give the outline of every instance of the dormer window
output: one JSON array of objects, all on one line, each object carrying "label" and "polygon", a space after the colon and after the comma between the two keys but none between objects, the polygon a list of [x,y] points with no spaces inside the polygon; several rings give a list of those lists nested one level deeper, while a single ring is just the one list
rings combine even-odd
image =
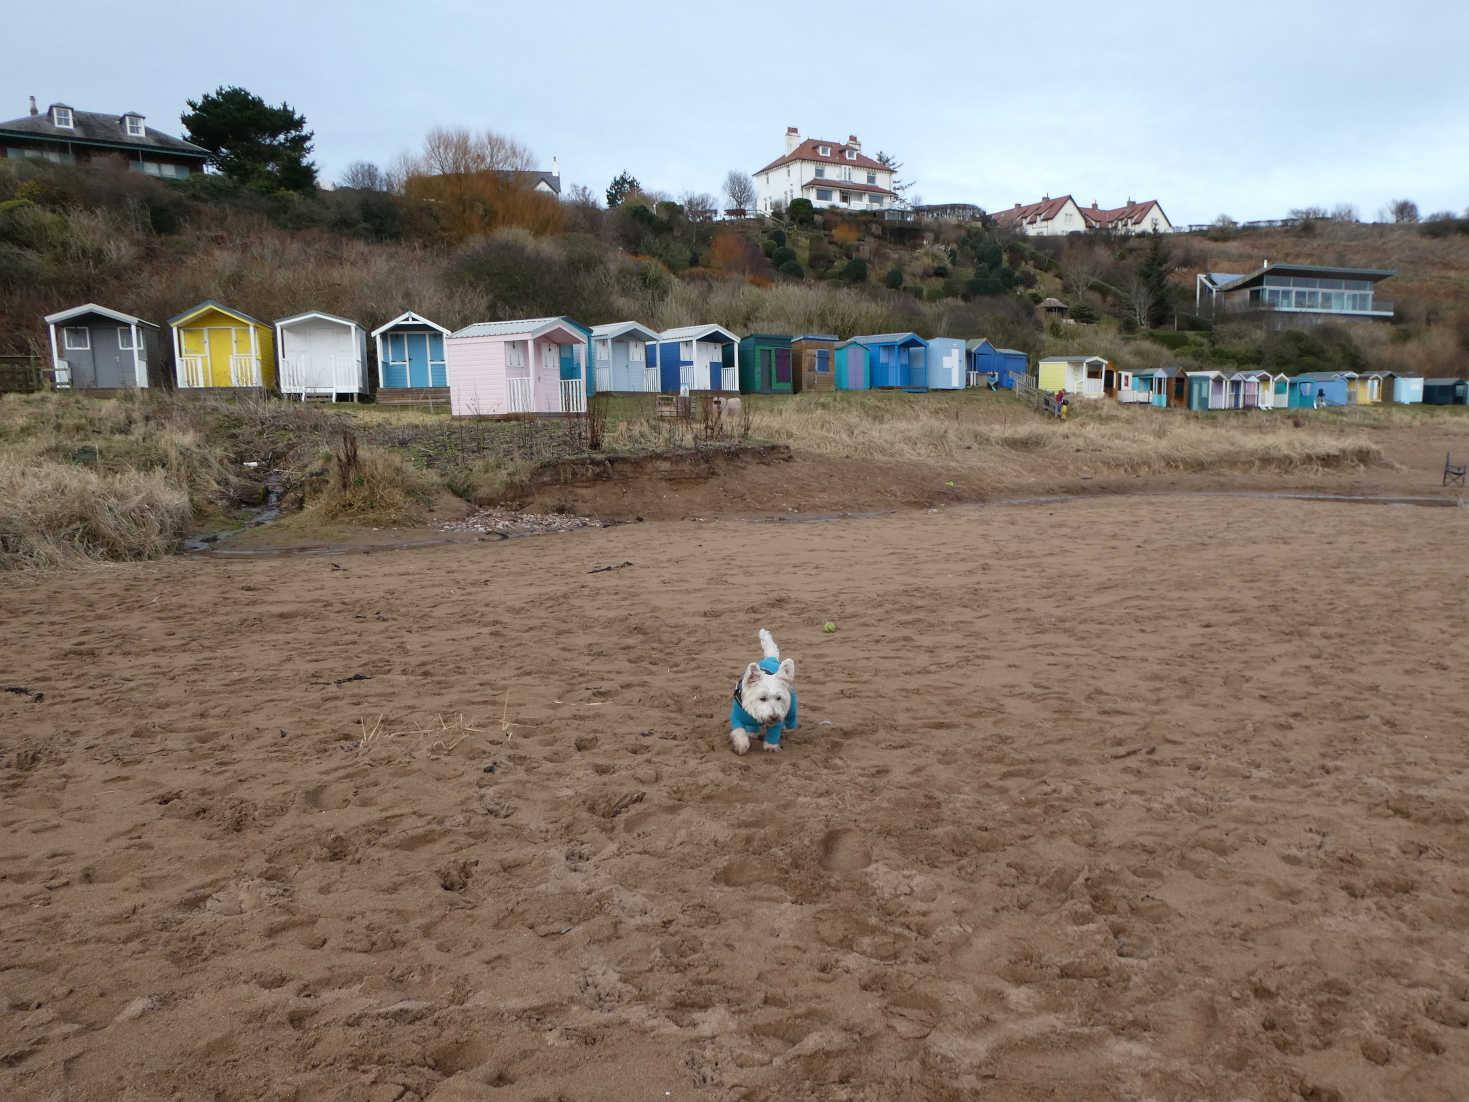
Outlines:
[{"label": "dormer window", "polygon": [[145,137],[145,128],[142,116],[132,115],[128,115],[124,117],[125,130],[128,136],[140,138]]},{"label": "dormer window", "polygon": [[827,145],[822,145],[817,148],[818,154],[822,156],[831,156],[831,147]]},{"label": "dormer window", "polygon": [[72,129],[74,125],[73,113],[71,108],[54,104],[51,109],[52,113],[53,123],[58,128]]},{"label": "dormer window", "polygon": [[845,151],[846,160],[853,161],[857,160],[857,155],[855,151],[849,149]]}]

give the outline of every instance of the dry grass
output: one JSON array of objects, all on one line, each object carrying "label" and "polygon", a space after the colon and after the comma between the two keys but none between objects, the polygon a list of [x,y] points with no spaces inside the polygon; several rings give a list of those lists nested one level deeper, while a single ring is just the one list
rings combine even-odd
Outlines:
[{"label": "dry grass", "polygon": [[755,403],[753,430],[756,436],[835,457],[885,461],[932,462],[978,469],[997,476],[1022,467],[1043,466],[1053,476],[1106,473],[1123,475],[1227,469],[1302,472],[1379,462],[1382,452],[1365,435],[1339,420],[1296,428],[1293,419],[1270,413],[1210,417],[1173,410],[1130,409],[1110,403],[1078,403],[1073,419],[1063,423],[1044,417],[1012,397],[969,392],[950,395],[866,394],[814,395]]},{"label": "dry grass", "polygon": [[358,447],[354,433],[344,432],[330,456],[325,474],[308,481],[302,517],[309,520],[332,520],[399,527],[423,523],[438,486],[437,481],[395,453],[375,447]]}]

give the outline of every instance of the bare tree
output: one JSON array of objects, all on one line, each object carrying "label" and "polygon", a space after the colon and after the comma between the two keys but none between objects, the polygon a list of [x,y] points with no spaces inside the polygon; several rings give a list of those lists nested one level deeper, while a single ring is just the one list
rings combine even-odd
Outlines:
[{"label": "bare tree", "polygon": [[476,133],[466,128],[435,127],[426,135],[422,152],[415,160],[420,175],[456,175],[489,172],[507,172],[530,171],[533,159],[529,150],[513,140],[490,130]]},{"label": "bare tree", "polygon": [[1325,220],[1328,216],[1326,209],[1320,206],[1310,206],[1301,208],[1296,208],[1289,211],[1289,218],[1299,221]]},{"label": "bare tree", "polygon": [[1059,265],[1065,290],[1074,301],[1079,301],[1101,275],[1109,262],[1107,254],[1093,242],[1084,239],[1069,241],[1059,259]]},{"label": "bare tree", "polygon": [[1394,222],[1401,223],[1417,223],[1419,219],[1418,207],[1414,201],[1407,199],[1397,199],[1390,202],[1388,209]]},{"label": "bare tree", "polygon": [[1348,203],[1339,203],[1333,209],[1330,216],[1332,221],[1354,223],[1359,221],[1358,209],[1355,205]]},{"label": "bare tree", "polygon": [[368,161],[356,161],[349,165],[338,182],[340,187],[374,191],[389,191],[388,175],[376,163]]},{"label": "bare tree", "polygon": [[574,184],[567,191],[563,197],[563,201],[570,204],[594,209],[598,209],[599,205],[596,194],[587,186],[579,184]]},{"label": "bare tree", "polygon": [[683,208],[687,219],[691,222],[700,222],[712,220],[717,212],[717,201],[714,196],[707,193],[686,190],[681,195],[678,201]]},{"label": "bare tree", "polygon": [[731,169],[724,182],[724,190],[730,209],[749,211],[753,210],[755,202],[755,187],[750,176],[736,169]]}]

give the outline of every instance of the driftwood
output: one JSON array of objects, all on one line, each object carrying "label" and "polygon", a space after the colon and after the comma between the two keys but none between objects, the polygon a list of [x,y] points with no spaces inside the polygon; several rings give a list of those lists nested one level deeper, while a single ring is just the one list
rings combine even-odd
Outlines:
[{"label": "driftwood", "polygon": [[372,675],[368,675],[360,673],[357,673],[350,676],[330,681],[315,681],[311,684],[339,686],[343,684],[351,682],[368,680],[372,679]]},{"label": "driftwood", "polygon": [[32,690],[28,688],[16,686],[5,686],[4,691],[28,697],[34,703],[38,703],[44,700],[44,692]]},{"label": "driftwood", "polygon": [[587,571],[588,574],[593,574],[613,571],[634,565],[633,561],[623,561],[622,563],[609,565],[596,568]]}]

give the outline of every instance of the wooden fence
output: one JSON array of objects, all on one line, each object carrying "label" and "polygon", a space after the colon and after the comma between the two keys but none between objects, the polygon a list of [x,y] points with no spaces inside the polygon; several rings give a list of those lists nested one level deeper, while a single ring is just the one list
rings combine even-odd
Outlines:
[{"label": "wooden fence", "polygon": [[1027,378],[1016,378],[1013,385],[1014,392],[1017,396],[1026,401],[1039,411],[1054,417],[1063,417],[1061,405],[1051,392],[1039,389],[1034,380]]},{"label": "wooden fence", "polygon": [[37,392],[47,388],[48,382],[38,357],[22,355],[0,356],[0,392],[25,393]]}]

